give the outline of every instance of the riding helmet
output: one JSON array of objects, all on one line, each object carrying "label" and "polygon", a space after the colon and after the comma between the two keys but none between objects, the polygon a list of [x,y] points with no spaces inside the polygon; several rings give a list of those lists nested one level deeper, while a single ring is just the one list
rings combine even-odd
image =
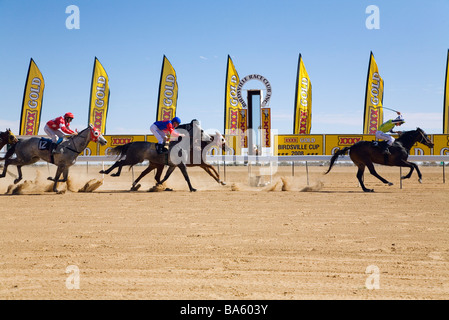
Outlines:
[{"label": "riding helmet", "polygon": [[63,116],[66,118],[72,118],[73,120],[74,116],[73,113],[69,112],[68,112]]},{"label": "riding helmet", "polygon": [[176,123],[181,124],[181,119],[179,117],[175,117],[171,120],[172,124],[174,122],[178,122]]},{"label": "riding helmet", "polygon": [[391,121],[394,123],[405,123],[405,121],[401,115],[400,115],[395,119]]}]

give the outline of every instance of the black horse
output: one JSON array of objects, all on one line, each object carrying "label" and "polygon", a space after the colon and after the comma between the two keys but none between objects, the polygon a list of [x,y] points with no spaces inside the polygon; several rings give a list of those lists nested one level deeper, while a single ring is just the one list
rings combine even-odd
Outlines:
[{"label": "black horse", "polygon": [[394,185],[382,177],[375,171],[374,163],[390,166],[409,167],[411,171],[400,179],[406,179],[410,178],[414,169],[417,171],[420,184],[422,181],[422,176],[418,167],[415,163],[407,161],[411,147],[417,142],[421,143],[431,148],[435,145],[432,142],[422,129],[418,128],[415,130],[407,131],[402,133],[389,149],[391,155],[384,154],[382,149],[378,144],[386,142],[368,141],[360,141],[351,146],[335,152],[330,161],[330,165],[328,170],[325,174],[329,173],[338,157],[344,155],[349,151],[350,158],[358,168],[357,177],[364,192],[372,192],[375,190],[366,188],[363,182],[363,174],[366,166],[370,173],[384,183],[390,185]]},{"label": "black horse", "polygon": [[[191,185],[185,166],[192,166],[191,162],[193,149],[196,145],[201,151],[204,144],[210,144],[215,141],[213,136],[210,136],[201,129],[199,121],[195,119],[189,123],[178,126],[177,131],[185,130],[191,139],[182,143],[182,138],[178,141],[172,141],[169,146],[169,151],[166,153],[158,154],[155,147],[155,143],[147,142],[143,141],[133,142],[120,146],[116,147],[111,150],[111,154],[119,155],[119,160],[114,163],[111,167],[106,170],[101,170],[99,173],[108,174],[117,167],[118,169],[117,173],[112,174],[111,176],[120,176],[121,171],[123,166],[132,166],[149,159],[149,165],[133,183],[131,190],[136,191],[141,186],[136,184],[147,174],[156,168],[157,170],[155,177],[157,184],[163,183],[169,175],[161,181],[161,176],[164,166],[167,165],[171,168],[170,173],[177,167],[181,170],[189,186],[190,191],[197,191]],[[205,171],[215,178],[217,182],[222,183],[217,172],[216,177],[209,171],[211,166],[202,162],[196,165],[202,166]],[[173,163],[171,158],[173,154],[172,152],[173,148],[178,148],[176,163]],[[218,132],[217,137],[223,138]],[[211,169],[216,173],[215,169]]]}]

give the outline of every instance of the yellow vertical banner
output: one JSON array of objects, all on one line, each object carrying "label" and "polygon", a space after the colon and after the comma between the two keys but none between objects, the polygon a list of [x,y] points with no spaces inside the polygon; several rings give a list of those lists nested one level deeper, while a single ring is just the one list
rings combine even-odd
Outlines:
[{"label": "yellow vertical banner", "polygon": [[311,126],[312,97],[312,86],[307,72],[302,59],[301,54],[299,56],[298,65],[296,86],[294,118],[294,124],[293,128],[294,130],[293,134],[310,134]]},{"label": "yellow vertical banner", "polygon": [[237,87],[240,81],[239,76],[236,70],[232,60],[228,54],[226,77],[225,91],[224,116],[224,129],[225,135],[238,135],[238,123],[239,111],[242,107],[237,97]]},{"label": "yellow vertical banner", "polygon": [[105,70],[97,58],[95,56],[92,78],[89,110],[88,125],[93,124],[97,128],[98,128],[103,135],[106,133],[106,121],[108,110],[110,94],[109,85],[109,81],[108,76]]},{"label": "yellow vertical banner", "polygon": [[248,126],[247,117],[247,109],[241,109],[239,110],[238,121],[238,131],[239,139],[240,143],[239,144],[240,148],[247,148],[248,146],[247,131]]},{"label": "yellow vertical banner", "polygon": [[20,127],[20,135],[36,135],[38,134],[42,108],[44,87],[45,87],[43,76],[32,58],[31,57],[24,91],[21,114]]},{"label": "yellow vertical banner", "polygon": [[446,67],[445,85],[444,96],[444,100],[443,119],[443,134],[449,134],[449,49],[448,51]]},{"label": "yellow vertical banner", "polygon": [[163,60],[158,97],[158,103],[157,108],[156,121],[161,121],[170,120],[176,116],[176,112],[178,93],[178,87],[177,82],[176,73],[173,67],[164,54]]},{"label": "yellow vertical banner", "polygon": [[365,98],[364,115],[363,134],[375,134],[379,126],[383,121],[383,112],[382,105],[383,101],[384,83],[382,78],[380,77],[378,68],[376,62],[375,62],[373,53],[371,51],[370,55],[369,68],[368,68]]},{"label": "yellow vertical banner", "polygon": [[262,120],[261,118],[262,139],[262,147],[266,147],[267,148],[271,147],[271,109],[269,108],[261,108],[261,114]]}]

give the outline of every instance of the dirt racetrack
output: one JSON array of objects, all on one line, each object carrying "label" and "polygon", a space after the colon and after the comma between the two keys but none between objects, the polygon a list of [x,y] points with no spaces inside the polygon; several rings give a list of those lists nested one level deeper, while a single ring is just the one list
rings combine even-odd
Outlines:
[{"label": "dirt racetrack", "polygon": [[[175,190],[171,192],[147,192],[153,185],[153,172],[143,179],[141,190],[129,193],[133,173],[124,168],[121,177],[105,176],[102,186],[92,192],[77,192],[90,179],[102,179],[98,167],[76,166],[71,168],[69,189],[63,195],[45,191],[49,183],[45,180],[49,173],[54,174],[54,167],[40,166],[24,167],[25,185],[11,196],[12,175],[0,180],[0,234],[0,299],[240,299],[271,299],[280,300],[303,299],[449,299],[449,182],[443,184],[442,167],[420,166],[424,183],[418,184],[416,173],[400,187],[399,168],[377,167],[379,173],[395,184],[389,187],[365,173],[366,186],[374,189],[375,193],[363,193],[358,185],[354,166],[335,166],[328,175],[322,175],[327,167],[309,166],[309,187],[307,183],[305,167],[297,165],[294,177],[291,166],[279,167],[270,185],[256,188],[248,186],[248,168],[243,166],[226,168],[226,186],[220,186],[199,168],[188,168],[193,184],[199,191],[191,194],[178,169],[166,184]],[[146,167],[134,167],[135,177]],[[8,170],[15,175],[15,167]]]}]

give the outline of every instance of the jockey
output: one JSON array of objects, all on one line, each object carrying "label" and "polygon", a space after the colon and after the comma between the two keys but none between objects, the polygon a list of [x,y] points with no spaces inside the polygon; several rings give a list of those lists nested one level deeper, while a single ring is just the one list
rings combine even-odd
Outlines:
[{"label": "jockey", "polygon": [[401,131],[393,131],[394,126],[401,126],[405,121],[402,116],[400,112],[397,112],[398,116],[394,119],[391,119],[385,122],[379,126],[378,131],[376,131],[375,136],[378,139],[382,140],[386,140],[386,143],[384,147],[383,152],[385,154],[390,154],[388,147],[393,145],[395,139],[390,135],[386,133],[401,133]]},{"label": "jockey", "polygon": [[177,128],[181,122],[180,117],[175,117],[171,120],[159,121],[154,122],[151,126],[150,129],[153,134],[157,138],[158,142],[156,146],[156,151],[160,154],[168,149],[165,148],[165,143],[171,136],[176,137],[184,137],[185,135],[177,132],[174,128]]},{"label": "jockey", "polygon": [[[61,142],[65,134],[77,135],[78,133],[75,131],[71,130],[69,126],[74,117],[73,113],[69,112],[62,116],[54,119],[47,122],[44,130],[53,142],[57,144]],[[54,149],[52,153],[57,153]]]}]

